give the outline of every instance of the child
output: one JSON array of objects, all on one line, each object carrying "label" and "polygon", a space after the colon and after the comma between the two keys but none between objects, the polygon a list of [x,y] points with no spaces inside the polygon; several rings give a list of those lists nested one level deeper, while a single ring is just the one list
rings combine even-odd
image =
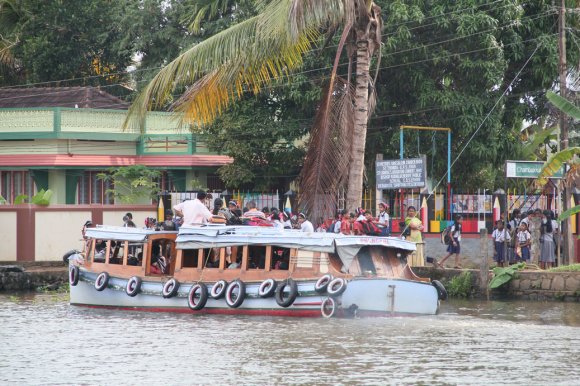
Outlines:
[{"label": "child", "polygon": [[517,262],[521,262],[523,261],[530,262],[530,250],[529,248],[531,244],[531,235],[529,231],[528,232],[528,227],[526,222],[521,222],[519,230],[516,237],[516,247],[515,251],[516,257]]},{"label": "child", "polygon": [[460,261],[460,245],[461,237],[462,221],[463,219],[461,215],[457,215],[456,219],[450,230],[451,241],[448,246],[447,250],[448,254],[438,262],[439,267],[444,268],[443,263],[453,254],[455,254],[455,268],[460,269],[462,268]]},{"label": "child", "polygon": [[496,228],[492,234],[492,239],[494,240],[495,248],[494,261],[496,261],[498,267],[504,267],[506,245],[506,242],[510,241],[511,239],[509,232],[504,227],[504,223],[501,219],[496,222]]}]

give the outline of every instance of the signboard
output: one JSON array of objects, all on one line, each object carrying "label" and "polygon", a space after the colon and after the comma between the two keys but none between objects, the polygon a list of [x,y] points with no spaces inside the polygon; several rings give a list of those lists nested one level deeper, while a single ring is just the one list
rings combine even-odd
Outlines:
[{"label": "signboard", "polygon": [[[506,161],[506,178],[538,178],[544,164],[544,162],[540,161]],[[565,165],[563,165],[560,170],[553,174],[550,178],[560,179],[564,178],[565,172]]]},{"label": "signboard", "polygon": [[418,188],[425,187],[426,177],[426,162],[425,157],[422,158],[376,161],[376,172],[377,190],[388,189],[411,188]]}]

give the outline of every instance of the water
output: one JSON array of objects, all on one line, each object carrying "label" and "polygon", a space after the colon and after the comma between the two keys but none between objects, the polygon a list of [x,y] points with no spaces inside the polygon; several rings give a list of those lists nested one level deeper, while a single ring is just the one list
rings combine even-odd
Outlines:
[{"label": "water", "polygon": [[13,296],[0,295],[0,384],[261,384],[429,384],[516,384],[535,385],[580,384],[580,368],[577,363],[580,350],[580,304],[559,303],[454,301],[443,303],[441,315],[428,317],[333,320],[208,315],[199,316],[90,309],[68,306],[67,295],[35,295]]}]

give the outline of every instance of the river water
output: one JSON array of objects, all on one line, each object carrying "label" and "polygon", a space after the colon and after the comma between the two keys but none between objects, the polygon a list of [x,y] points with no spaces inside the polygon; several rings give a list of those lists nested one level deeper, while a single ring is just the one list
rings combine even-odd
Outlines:
[{"label": "river water", "polygon": [[518,384],[533,385],[580,384],[580,304],[560,303],[457,301],[444,302],[440,315],[408,318],[337,319],[311,319],[212,315],[200,316],[91,309],[69,306],[67,295],[28,294],[24,295],[0,295],[0,384],[258,384],[423,384],[427,385],[450,384]]}]

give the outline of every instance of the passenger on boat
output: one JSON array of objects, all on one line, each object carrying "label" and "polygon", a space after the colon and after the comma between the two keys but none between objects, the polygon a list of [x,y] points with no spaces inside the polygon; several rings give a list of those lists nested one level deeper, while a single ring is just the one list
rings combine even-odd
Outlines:
[{"label": "passenger on boat", "polygon": [[83,226],[81,233],[82,233],[82,237],[84,241],[84,252],[86,252],[89,250],[91,241],[86,235],[86,231],[88,228],[92,228],[95,226],[94,225],[91,220],[87,220]]},{"label": "passenger on boat", "polygon": [[182,202],[174,206],[173,208],[176,214],[184,219],[184,223],[189,225],[196,224],[205,224],[212,218],[212,214],[203,202],[208,194],[202,191],[197,194],[196,199]]},{"label": "passenger on boat", "polygon": [[106,252],[107,245],[105,240],[96,240],[95,243],[94,259],[92,259],[96,262],[105,262]]},{"label": "passenger on boat", "polygon": [[371,211],[367,211],[366,213],[365,211],[365,220],[361,222],[364,234],[372,236],[379,236],[381,235],[381,231],[377,225],[375,220],[372,215]]},{"label": "passenger on boat", "polygon": [[162,274],[166,273],[167,267],[167,261],[165,257],[161,253],[161,245],[157,243],[152,244],[151,261],[151,267],[150,272],[153,274]]},{"label": "passenger on boat", "polygon": [[298,218],[298,223],[300,224],[300,228],[302,232],[314,232],[314,229],[313,225],[310,221],[306,219],[306,217],[304,213],[299,213]]},{"label": "passenger on boat", "polygon": [[258,210],[255,201],[252,200],[247,203],[248,209],[249,207],[248,211],[244,213],[245,218],[246,217],[255,217],[266,218],[265,214],[261,211]]},{"label": "passenger on boat", "polygon": [[170,231],[176,231],[177,227],[173,220],[173,213],[169,208],[165,213],[165,221],[161,224],[160,228],[161,230]]},{"label": "passenger on boat", "polygon": [[280,219],[283,224],[283,228],[286,229],[292,229],[292,225],[289,214],[285,211],[284,210],[281,214],[281,215]]},{"label": "passenger on boat", "polygon": [[276,214],[271,216],[271,220],[273,223],[275,228],[282,230],[283,230],[285,226],[284,223],[284,217],[282,213],[276,213]]},{"label": "passenger on boat", "polygon": [[352,234],[352,230],[351,215],[349,212],[345,212],[342,216],[342,218],[340,228],[340,233],[346,235],[350,235]]},{"label": "passenger on boat", "polygon": [[214,200],[214,204],[212,214],[214,215],[218,215],[223,205],[223,200],[219,197]]},{"label": "passenger on boat", "polygon": [[267,219],[269,219],[271,215],[269,207],[265,207],[263,208],[262,209],[263,214],[264,212],[264,217]]},{"label": "passenger on boat", "polygon": [[[123,223],[124,221],[123,227],[129,227],[136,228],[136,226],[134,222],[133,223],[132,218],[127,215],[126,214],[123,218]],[[131,214],[129,213],[128,213],[129,215]]]},{"label": "passenger on boat", "polygon": [[234,215],[238,217],[238,218],[242,216],[242,212],[240,208],[238,206],[237,202],[233,200],[230,200],[228,204],[228,208],[232,213]]},{"label": "passenger on boat", "polygon": [[[351,212],[352,232],[355,235],[362,235],[364,234],[363,227],[363,222],[366,219],[364,215],[365,214],[365,210],[359,207],[354,215]],[[362,220],[361,218],[362,215]]]}]

